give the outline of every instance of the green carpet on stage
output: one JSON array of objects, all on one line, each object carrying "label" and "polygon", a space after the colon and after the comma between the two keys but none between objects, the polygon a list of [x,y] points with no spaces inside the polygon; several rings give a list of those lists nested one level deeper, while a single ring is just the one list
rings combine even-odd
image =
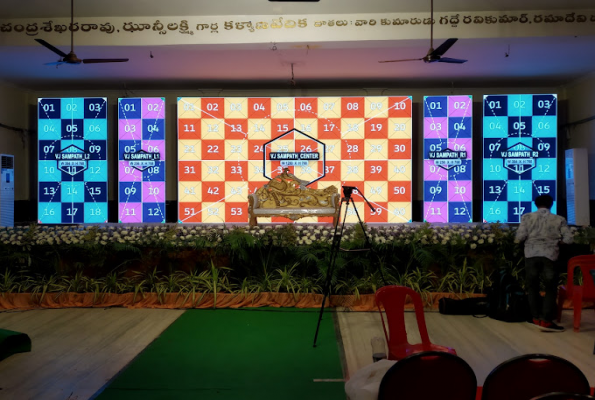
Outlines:
[{"label": "green carpet on stage", "polygon": [[11,330],[0,329],[0,361],[14,354],[23,352],[27,352],[31,351],[31,341],[28,335],[19,332],[9,331]]},{"label": "green carpet on stage", "polygon": [[219,309],[215,310],[188,310],[154,341],[97,396],[97,400],[174,399],[186,399],[265,400],[270,399],[345,400],[344,382],[314,382],[318,379],[343,379],[338,347],[331,314],[327,312],[322,320],[317,349],[312,346],[318,315],[317,310],[277,309],[245,309],[241,310]]}]

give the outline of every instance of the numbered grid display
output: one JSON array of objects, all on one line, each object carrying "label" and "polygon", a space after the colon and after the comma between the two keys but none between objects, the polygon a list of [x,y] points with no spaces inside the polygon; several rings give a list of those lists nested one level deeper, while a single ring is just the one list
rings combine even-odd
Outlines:
[{"label": "numbered grid display", "polygon": [[[542,94],[538,95],[484,95],[484,104],[483,175],[484,179],[483,192],[484,201],[483,208],[483,218],[485,222],[502,222],[519,223],[522,214],[536,210],[533,200],[540,194],[548,194],[556,200],[557,177],[557,96],[553,94]],[[551,212],[556,213],[556,201]]]},{"label": "numbered grid display", "polygon": [[123,223],[146,223],[150,222],[165,223],[165,98],[120,98],[118,104],[119,160],[118,164],[119,184],[119,197],[118,220]]},{"label": "numbered grid display", "polygon": [[461,222],[472,222],[472,96],[426,96],[424,102],[424,221],[436,223]]},{"label": "numbered grid display", "polygon": [[38,223],[48,224],[101,223],[107,222],[107,98],[38,98]]},{"label": "numbered grid display", "polygon": [[[406,96],[386,97],[234,98],[178,98],[178,139],[179,221],[189,223],[248,222],[247,207],[247,195],[265,184],[286,166],[299,178],[309,183],[310,188],[353,186],[359,188],[378,210],[374,213],[365,207],[361,195],[355,191],[352,197],[356,202],[361,217],[365,222],[398,223],[411,222],[411,97]],[[329,217],[302,218],[299,222],[331,222]],[[283,159],[282,153],[291,153],[301,159],[293,163]],[[259,222],[287,222],[287,218],[259,218]],[[358,221],[351,207],[347,222]]]}]

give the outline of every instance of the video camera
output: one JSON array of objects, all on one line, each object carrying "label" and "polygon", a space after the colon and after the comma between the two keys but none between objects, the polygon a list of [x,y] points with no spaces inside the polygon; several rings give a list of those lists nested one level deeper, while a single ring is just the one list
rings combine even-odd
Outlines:
[{"label": "video camera", "polygon": [[347,186],[342,186],[344,195],[344,197],[349,198],[350,198],[353,191],[356,190],[357,192],[357,187]]}]

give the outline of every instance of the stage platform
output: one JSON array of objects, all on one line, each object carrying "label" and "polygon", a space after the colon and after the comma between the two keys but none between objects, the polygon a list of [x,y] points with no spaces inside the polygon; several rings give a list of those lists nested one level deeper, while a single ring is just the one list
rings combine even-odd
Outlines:
[{"label": "stage platform", "polygon": [[[15,330],[29,334],[33,344],[33,352],[14,355],[0,362],[0,399],[86,400],[91,398],[185,311],[181,310],[115,309],[63,309],[0,313],[0,328]],[[595,337],[595,311],[583,310],[581,332],[572,332],[572,311],[564,311],[563,325],[568,329],[563,333],[544,333],[526,323],[506,323],[486,318],[478,319],[471,316],[445,316],[435,312],[426,312],[426,320],[431,339],[436,343],[453,347],[473,368],[481,386],[490,371],[499,363],[514,356],[529,353],[548,353],[564,357],[577,365],[587,376],[591,386],[595,386],[595,356],[593,352]],[[325,313],[325,318],[334,318],[339,334],[337,344],[342,354],[345,379],[372,360],[370,340],[373,336],[382,336],[382,326],[377,312],[329,312]],[[413,342],[418,339],[413,313],[406,313],[406,323]],[[312,312],[312,337],[316,326],[317,314]]]}]

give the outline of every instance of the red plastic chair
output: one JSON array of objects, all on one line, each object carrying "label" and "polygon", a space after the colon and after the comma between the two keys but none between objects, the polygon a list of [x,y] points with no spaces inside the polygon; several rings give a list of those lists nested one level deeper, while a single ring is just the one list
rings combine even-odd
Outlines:
[{"label": "red plastic chair", "polygon": [[[456,355],[456,351],[452,348],[433,344],[430,341],[425,321],[422,300],[420,295],[410,288],[401,286],[386,286],[379,289],[376,293],[375,298],[380,314],[389,351],[388,360],[399,360],[416,353],[427,351],[438,351],[450,353]],[[418,344],[410,344],[407,339],[407,335],[404,318],[405,302],[407,296],[411,297],[415,310],[417,323],[422,342]],[[383,306],[385,311],[388,325],[388,332],[384,319],[381,307]]]},{"label": "red plastic chair", "polygon": [[477,381],[473,370],[464,360],[457,356],[449,353],[432,351],[428,352],[417,353],[400,360],[387,371],[380,384],[378,396],[378,400],[392,400],[396,399],[403,400],[476,400]]},{"label": "red plastic chair", "polygon": [[580,369],[570,362],[557,356],[542,354],[528,354],[507,360],[496,367],[486,378],[482,392],[482,400],[530,400],[538,396],[555,392],[559,392],[583,394],[590,394],[590,387],[587,379]]},{"label": "red plastic chair", "polygon": [[535,397],[530,400],[595,400],[595,397],[589,395],[581,394],[573,394],[569,393],[553,392],[555,393],[550,393],[543,395]]},{"label": "red plastic chair", "polygon": [[[561,321],[563,303],[566,298],[572,299],[574,319],[573,326],[575,331],[579,331],[581,318],[582,304],[583,301],[595,301],[595,285],[589,271],[595,269],[595,255],[575,256],[568,261],[567,278],[567,282],[566,286],[560,286],[558,294],[558,313],[557,320]],[[574,277],[574,271],[576,267],[580,267],[583,278],[583,285],[574,285],[573,281]]]}]

